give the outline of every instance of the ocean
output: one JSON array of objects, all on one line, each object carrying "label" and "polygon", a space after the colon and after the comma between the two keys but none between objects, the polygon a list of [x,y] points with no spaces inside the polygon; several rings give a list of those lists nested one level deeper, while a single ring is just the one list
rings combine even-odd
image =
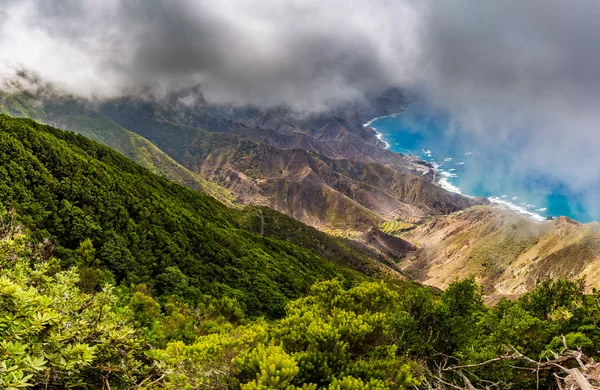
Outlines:
[{"label": "ocean", "polygon": [[519,153],[526,153],[525,146],[519,140],[509,139],[501,143],[491,145],[476,141],[478,137],[472,137],[456,125],[447,114],[434,111],[419,103],[405,107],[404,112],[374,119],[365,125],[375,129],[390,150],[399,153],[416,156],[433,164],[441,176],[439,184],[448,190],[470,196],[487,198],[493,202],[503,204],[533,220],[542,221],[549,217],[566,216],[583,223],[600,220],[600,216],[587,206],[585,200],[590,198],[584,194],[572,191],[566,184],[555,178],[519,163],[518,159]]}]

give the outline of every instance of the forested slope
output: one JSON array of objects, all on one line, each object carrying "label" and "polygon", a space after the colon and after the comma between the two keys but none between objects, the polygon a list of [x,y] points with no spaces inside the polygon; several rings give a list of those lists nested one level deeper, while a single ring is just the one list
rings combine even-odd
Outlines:
[{"label": "forested slope", "polygon": [[155,173],[160,175],[172,181],[206,193],[227,204],[231,204],[232,196],[228,191],[190,171],[178,163],[145,138],[121,126],[100,112],[88,107],[89,102],[56,93],[51,89],[43,90],[38,95],[26,92],[8,93],[0,91],[0,113],[6,113],[12,116],[30,118],[40,122],[71,131],[108,146]]},{"label": "forested slope", "polygon": [[484,306],[481,288],[472,280],[454,282],[441,294],[415,284],[375,282],[348,266],[381,277],[383,264],[376,267],[367,249],[328,236],[268,208],[229,209],[211,197],[170,182],[106,147],[78,135],[33,122],[0,115],[0,388],[181,389],[402,389],[416,387],[427,389],[517,388],[575,388],[574,384],[598,386],[600,334],[600,293],[585,294],[585,281],[545,281],[516,301],[501,300],[492,308]]},{"label": "forested slope", "polygon": [[[371,257],[313,229],[290,229],[286,241],[268,237],[269,228],[253,230],[242,226],[248,226],[247,213],[227,208],[213,198],[168,181],[135,164],[109,148],[72,133],[59,130],[28,120],[0,116],[0,203],[17,211],[38,241],[49,237],[56,245],[54,252],[67,262],[72,252],[85,240],[90,239],[103,268],[109,270],[117,282],[129,284],[147,283],[159,295],[176,292],[191,303],[203,294],[236,297],[249,313],[280,316],[288,299],[304,294],[313,282],[320,279],[340,278],[348,283],[364,279],[361,274],[346,267],[350,266],[375,275],[379,272]],[[266,221],[284,226],[295,226],[296,222],[276,212]],[[309,249],[301,247],[302,242],[310,242]]]}]

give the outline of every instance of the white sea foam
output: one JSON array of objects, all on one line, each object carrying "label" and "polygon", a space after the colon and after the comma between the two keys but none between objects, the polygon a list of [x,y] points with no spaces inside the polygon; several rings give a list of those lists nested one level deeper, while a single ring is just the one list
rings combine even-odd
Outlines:
[{"label": "white sea foam", "polygon": [[497,197],[492,196],[488,198],[490,202],[503,205],[514,211],[527,217],[535,221],[543,221],[546,219],[540,215],[530,211],[523,207],[508,201],[502,199]]},{"label": "white sea foam", "polygon": [[[525,203],[522,205],[518,205],[512,202],[503,199],[498,197],[493,196],[488,198],[492,203],[500,204],[532,220],[540,222],[546,219],[540,215],[528,210],[536,206]],[[461,189],[449,181],[452,178],[457,177],[457,174],[439,168],[440,164],[433,163],[434,167],[440,176],[438,183],[441,187],[449,191],[457,193],[471,198],[472,196],[463,193]],[[502,195],[504,199],[508,196]],[[545,210],[537,210],[539,211],[546,211]],[[516,196],[514,198],[519,199]]]},{"label": "white sea foam", "polygon": [[[493,196],[488,198],[492,203],[500,204],[519,214],[523,215],[531,220],[540,222],[546,219],[542,216],[529,210],[535,206],[525,203],[522,205],[518,205],[512,202],[502,199],[508,196],[503,194],[501,198]],[[472,196],[463,193],[461,189],[448,180],[457,176],[458,174],[443,170],[438,168],[441,165],[433,163],[434,167],[440,176],[438,183],[441,187],[449,191],[457,193],[471,198]],[[545,207],[544,209],[539,209],[536,211],[546,211]],[[516,196],[512,199],[519,199]]]},{"label": "white sea foam", "polygon": [[[452,173],[456,170],[451,168],[450,171],[439,169],[441,163],[432,162],[432,165],[439,175],[438,185],[443,188],[449,191],[468,197],[473,197],[463,193],[459,187],[451,183],[449,179],[458,177],[456,173]],[[527,217],[535,221],[543,221],[546,219],[540,215],[528,210],[528,208],[534,208],[535,206],[524,203],[523,207],[509,201],[493,196],[488,198],[490,202],[503,205],[514,211]],[[402,113],[402,112],[392,114],[375,118],[364,124],[363,127],[371,127],[376,133],[376,137],[385,144],[386,149],[389,149],[391,145],[387,141],[383,139],[383,136],[376,128],[372,127],[372,123],[380,119],[390,117],[394,117]],[[432,157],[431,151],[427,149],[423,149],[423,154],[430,158]],[[442,163],[452,161],[452,158],[445,158]],[[470,156],[473,152],[466,152],[464,156]],[[541,208],[537,210],[541,212],[546,211],[546,208]],[[461,166],[465,163],[461,161],[456,164]],[[511,200],[517,200],[519,196],[514,196]],[[508,195],[502,195],[502,198],[506,198]]]},{"label": "white sea foam", "polygon": [[377,139],[381,141],[385,144],[385,149],[389,149],[391,145],[391,144],[384,139],[383,140],[383,136],[379,131],[378,133],[377,128],[373,127],[372,124],[376,121],[381,119],[390,117],[394,117],[402,113],[403,112],[397,112],[399,113],[395,113],[388,115],[377,117],[372,119],[363,125],[363,127],[369,127],[373,129],[375,131]]},{"label": "white sea foam", "polygon": [[443,188],[451,192],[457,193],[462,195],[469,196],[464,194],[463,194],[459,187],[456,186],[449,182],[448,177],[441,175],[441,177],[438,182],[439,185]]},{"label": "white sea foam", "polygon": [[[490,202],[502,205],[517,213],[522,215],[534,221],[542,222],[546,219],[538,214],[528,210],[532,205],[521,206],[506,200],[493,196],[488,198]],[[449,172],[443,171],[438,171],[440,178],[437,183],[443,188],[449,191],[457,193],[469,197],[473,197],[463,193],[460,188],[450,182],[449,179],[457,175]],[[545,207],[544,209],[538,209],[538,211],[546,211]]]},{"label": "white sea foam", "polygon": [[378,120],[390,117],[395,117],[404,112],[402,112],[393,113],[393,114],[377,117],[372,119],[363,125],[363,127],[371,127],[372,123],[373,123]]},{"label": "white sea foam", "polygon": [[462,162],[458,162],[457,165],[464,165],[464,162],[460,161]]},{"label": "white sea foam", "polygon": [[457,174],[452,172],[443,170],[439,170],[439,174],[443,177],[449,178],[453,178],[457,177]]},{"label": "white sea foam", "polygon": [[467,197],[471,197],[471,196],[464,194],[460,188],[453,184],[448,180],[451,178],[456,178],[458,174],[447,171],[439,169],[440,164],[434,163],[432,164],[440,176],[440,178],[437,183],[443,188],[451,192],[457,193]]},{"label": "white sea foam", "polygon": [[381,141],[385,144],[385,149],[389,149],[391,145],[389,145],[391,144],[384,139],[383,140],[383,135],[381,133],[374,129],[375,130],[377,139]]}]

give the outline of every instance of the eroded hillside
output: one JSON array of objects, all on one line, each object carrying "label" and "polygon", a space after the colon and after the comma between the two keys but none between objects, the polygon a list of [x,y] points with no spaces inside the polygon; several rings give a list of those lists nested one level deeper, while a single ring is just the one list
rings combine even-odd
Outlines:
[{"label": "eroded hillside", "polygon": [[483,285],[487,296],[493,301],[502,296],[513,297],[532,290],[539,281],[547,279],[576,279],[585,277],[587,286],[600,287],[600,223],[581,224],[564,217],[546,222],[534,222],[512,212],[495,206],[477,206],[470,209],[434,219],[406,234],[404,238],[420,247],[402,266],[403,271],[409,276],[425,284],[444,289],[453,281],[473,276]]}]

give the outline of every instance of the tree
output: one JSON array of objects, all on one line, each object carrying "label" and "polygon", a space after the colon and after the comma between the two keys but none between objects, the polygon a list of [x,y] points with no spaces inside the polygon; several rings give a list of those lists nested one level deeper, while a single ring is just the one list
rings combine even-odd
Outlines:
[{"label": "tree", "polygon": [[393,318],[399,296],[383,283],[365,283],[346,291],[338,280],[314,284],[308,297],[299,299],[288,305],[287,316],[278,323],[274,331],[274,339],[282,344],[284,350],[298,362],[299,371],[292,383],[299,387],[305,384],[315,384],[319,386],[328,386],[348,376],[367,380],[376,379],[388,387],[402,388],[419,382],[414,373],[415,365],[396,355],[397,349],[394,343],[396,336]]},{"label": "tree", "polygon": [[100,268],[100,262],[96,257],[96,253],[91,240],[89,238],[80,243],[79,249],[74,251],[75,262],[79,276],[79,286],[81,290],[87,293],[92,293],[97,290],[101,283],[103,274]]},{"label": "tree", "polygon": [[[0,341],[0,387],[10,389],[34,386],[55,388],[72,387],[100,387],[109,382],[115,388],[127,388],[136,383],[137,379],[146,372],[143,343],[133,325],[133,319],[128,310],[121,307],[112,287],[107,286],[92,296],[79,288],[81,281],[75,269],[55,272],[53,261],[39,262],[40,255],[35,253],[36,246],[32,245],[29,237],[21,232],[4,236],[0,241]],[[90,255],[91,251],[81,252]]]}]

